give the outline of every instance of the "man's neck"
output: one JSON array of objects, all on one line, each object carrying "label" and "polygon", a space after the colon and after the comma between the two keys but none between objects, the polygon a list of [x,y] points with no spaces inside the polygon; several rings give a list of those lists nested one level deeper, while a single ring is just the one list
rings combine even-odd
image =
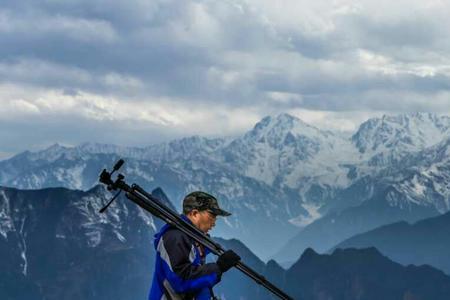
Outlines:
[{"label": "man's neck", "polygon": [[187,215],[185,215],[186,217],[192,225],[194,225],[197,229],[198,227],[194,221],[191,216]]}]

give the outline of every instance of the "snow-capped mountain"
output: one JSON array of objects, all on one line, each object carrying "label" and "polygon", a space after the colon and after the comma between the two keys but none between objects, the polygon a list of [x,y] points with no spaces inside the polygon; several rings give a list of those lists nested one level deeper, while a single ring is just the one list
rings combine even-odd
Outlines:
[{"label": "snow-capped mountain", "polygon": [[[320,130],[305,123],[285,113],[274,118],[270,116],[266,117],[256,124],[254,128],[242,137],[235,140],[227,147],[223,150],[225,159],[233,163],[241,172],[250,177],[258,179],[271,185],[277,180],[277,183],[282,184],[280,177],[298,170],[298,165],[309,161],[315,157],[321,152],[326,152],[333,148],[333,144],[330,138],[332,134]],[[288,186],[294,187],[298,184],[294,177],[291,181],[286,182]]]},{"label": "snow-capped mountain", "polygon": [[[429,203],[440,212],[448,211],[449,187],[443,183],[448,178],[446,165],[441,160],[428,165],[420,155],[434,156],[439,143],[449,136],[450,118],[426,113],[415,113],[371,119],[363,123],[355,133],[346,137],[341,134],[319,129],[287,114],[265,117],[246,133],[238,138],[208,138],[196,136],[141,148],[88,143],[75,147],[54,146],[39,152],[24,152],[10,159],[0,162],[0,184],[26,189],[60,186],[76,189],[87,190],[97,184],[99,171],[113,165],[118,158],[123,158],[127,161],[121,172],[126,175],[128,181],[137,183],[147,189],[162,186],[179,210],[182,197],[187,193],[201,188],[218,196],[225,207],[234,213],[218,226],[224,237],[237,236],[252,248],[263,259],[297,231],[293,225],[304,227],[327,214],[356,206],[380,193],[379,189],[390,186],[390,203],[406,209],[408,203],[418,202]],[[274,240],[264,238],[270,233],[275,235]]]},{"label": "snow-capped mountain", "polygon": [[[275,117],[266,117],[256,124],[254,128],[243,136],[236,139],[223,149],[222,156],[226,161],[230,161],[237,170],[248,176],[280,188],[299,189],[304,192],[308,191],[312,184],[317,184],[324,187],[328,186],[337,187],[349,185],[349,181],[346,175],[348,171],[343,165],[357,162],[354,158],[357,152],[348,139],[328,131],[324,131],[310,125],[295,117],[286,114],[282,114]],[[302,194],[304,201],[312,200]]]},{"label": "snow-capped mountain", "polygon": [[445,140],[414,155],[406,156],[400,163],[407,166],[402,173],[406,175],[400,180],[399,174],[391,187],[397,194],[390,197],[390,203],[394,206],[401,206],[407,208],[410,203],[426,206],[430,206],[436,209],[440,213],[444,213],[450,210],[450,136]]},{"label": "snow-capped mountain", "polygon": [[369,165],[380,166],[385,166],[399,160],[407,153],[417,152],[436,144],[450,136],[450,117],[444,116],[439,116],[429,113],[416,113],[412,114],[405,114],[393,116],[386,116],[370,119],[362,124],[357,132],[352,137],[352,141],[362,155],[364,161],[369,160]]},{"label": "snow-capped mountain", "polygon": [[418,152],[404,154],[402,159],[370,176],[366,176],[357,180],[350,186],[337,192],[334,198],[330,201],[327,209],[330,213],[308,225],[292,239],[285,244],[274,257],[280,261],[293,261],[306,247],[313,247],[318,251],[326,251],[335,244],[354,235],[371,230],[382,225],[400,221],[414,222],[421,219],[434,216],[448,212],[450,208],[450,137],[437,144]]}]

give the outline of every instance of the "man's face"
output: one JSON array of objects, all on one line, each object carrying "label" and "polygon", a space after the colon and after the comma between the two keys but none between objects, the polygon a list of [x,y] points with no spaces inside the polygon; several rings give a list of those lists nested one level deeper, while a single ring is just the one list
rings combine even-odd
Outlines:
[{"label": "man's face", "polygon": [[218,217],[212,213],[206,210],[199,211],[195,209],[188,214],[188,217],[197,228],[203,232],[206,233],[212,228],[215,226],[216,218]]}]

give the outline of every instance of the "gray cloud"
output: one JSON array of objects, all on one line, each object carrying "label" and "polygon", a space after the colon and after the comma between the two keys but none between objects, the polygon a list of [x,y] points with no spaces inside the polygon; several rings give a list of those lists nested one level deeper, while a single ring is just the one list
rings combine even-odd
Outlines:
[{"label": "gray cloud", "polygon": [[[118,122],[127,122],[135,112],[132,107],[140,107],[142,127],[154,133],[155,141],[188,133],[215,134],[233,134],[251,127],[251,123],[265,115],[282,111],[334,112],[349,115],[351,111],[374,113],[413,111],[450,112],[449,84],[450,78],[449,5],[442,2],[404,1],[334,1],[293,1],[282,4],[267,0],[191,1],[187,0],[157,1],[136,0],[130,1],[83,0],[59,1],[0,1],[0,99],[5,105],[0,111],[0,120],[14,132],[26,132],[25,115],[33,121],[34,126],[56,126],[42,121],[51,117],[61,122],[58,131],[35,139],[33,145],[43,141],[64,141],[68,143],[104,138],[96,128],[118,127]],[[65,115],[64,120],[58,118],[62,108],[56,104],[58,97],[80,112]],[[93,128],[89,135],[77,134],[73,126],[81,120]],[[199,131],[195,127],[214,118],[221,121],[209,131]],[[95,99],[93,107],[111,106],[115,108],[94,113],[84,97]],[[121,127],[123,142],[137,143],[127,138],[131,132]],[[63,137],[64,131],[73,136],[70,142]],[[3,130],[1,136],[12,138]],[[159,115],[155,121],[148,115]],[[10,115],[18,117],[12,123]],[[247,122],[242,120],[245,115],[249,116]],[[127,112],[113,117],[119,111]]]}]

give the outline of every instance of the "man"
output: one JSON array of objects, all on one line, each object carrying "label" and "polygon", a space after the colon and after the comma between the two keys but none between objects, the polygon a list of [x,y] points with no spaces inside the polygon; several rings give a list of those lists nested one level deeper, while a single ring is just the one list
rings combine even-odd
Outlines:
[{"label": "man", "polygon": [[[215,298],[211,288],[221,280],[221,275],[239,262],[240,257],[230,249],[220,256],[215,263],[205,263],[205,258],[209,250],[196,242],[178,229],[166,224],[155,237],[154,245],[157,252],[154,275],[149,300],[209,300]],[[182,218],[193,225],[206,234],[215,224],[217,216],[227,216],[232,215],[220,208],[217,199],[211,195],[200,191],[189,193],[183,200],[183,213]]]}]

